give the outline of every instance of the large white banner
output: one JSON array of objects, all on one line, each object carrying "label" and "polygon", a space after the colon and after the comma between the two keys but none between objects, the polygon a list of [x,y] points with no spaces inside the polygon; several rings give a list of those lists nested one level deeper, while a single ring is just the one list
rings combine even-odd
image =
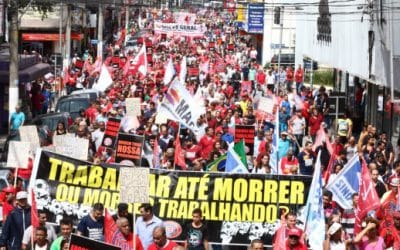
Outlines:
[{"label": "large white banner", "polygon": [[198,24],[170,23],[155,22],[154,25],[154,32],[157,33],[164,33],[183,36],[196,37],[203,36],[205,31],[207,30],[206,26]]}]

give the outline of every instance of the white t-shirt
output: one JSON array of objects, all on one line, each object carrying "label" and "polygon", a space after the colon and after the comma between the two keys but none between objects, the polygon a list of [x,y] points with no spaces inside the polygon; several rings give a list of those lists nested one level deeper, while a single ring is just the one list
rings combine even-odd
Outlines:
[{"label": "white t-shirt", "polygon": [[300,117],[296,117],[292,122],[292,127],[293,131],[292,131],[294,135],[300,135],[304,134],[304,127],[306,123],[304,117],[298,118]]},{"label": "white t-shirt", "polygon": [[[57,236],[53,227],[53,226],[48,223],[46,223],[45,226],[47,229],[47,239],[49,242],[53,242],[57,237]],[[24,232],[24,233],[22,241],[23,244],[28,245],[31,240],[32,228],[32,226],[29,226]],[[45,247],[44,249],[46,249]]]}]

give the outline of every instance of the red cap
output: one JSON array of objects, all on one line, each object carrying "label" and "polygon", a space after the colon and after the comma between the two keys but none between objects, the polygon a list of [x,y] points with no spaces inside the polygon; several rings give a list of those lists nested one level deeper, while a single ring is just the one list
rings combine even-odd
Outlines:
[{"label": "red cap", "polygon": [[293,228],[289,230],[288,235],[289,236],[295,236],[300,237],[302,234],[301,230],[300,230],[296,228]]}]

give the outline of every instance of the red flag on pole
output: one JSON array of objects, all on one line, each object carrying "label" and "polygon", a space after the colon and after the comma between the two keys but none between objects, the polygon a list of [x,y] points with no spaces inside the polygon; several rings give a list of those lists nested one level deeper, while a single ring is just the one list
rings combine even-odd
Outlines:
[{"label": "red flag on pole", "polygon": [[365,218],[369,211],[374,210],[380,206],[380,200],[373,183],[371,178],[369,170],[365,161],[363,161],[362,163],[361,180],[360,178],[359,194],[360,198],[357,205],[355,222],[354,233],[356,234],[360,232],[361,228],[362,220]]},{"label": "red flag on pole", "polygon": [[31,190],[31,221],[31,225],[35,228],[39,227],[39,218],[37,208],[35,197],[33,190]]},{"label": "red flag on pole", "polygon": [[105,209],[104,226],[105,229],[106,227],[104,238],[105,242],[111,244],[114,235],[118,229],[117,225],[116,224],[110,213],[109,213],[107,209]]},{"label": "red flag on pole", "polygon": [[176,166],[177,165],[179,166],[186,171],[187,167],[185,162],[184,153],[181,146],[180,142],[179,135],[178,135],[176,140],[174,160]]},{"label": "red flag on pole", "polygon": [[284,213],[281,217],[281,221],[280,226],[275,233],[273,248],[273,250],[286,250],[286,244],[285,246],[286,238],[286,230],[287,228],[286,221]]},{"label": "red flag on pole", "polygon": [[326,169],[323,177],[325,184],[326,186],[328,183],[330,175],[332,172],[332,170],[334,166],[333,166],[336,161],[337,158],[334,152],[333,153],[330,158],[328,165]]}]

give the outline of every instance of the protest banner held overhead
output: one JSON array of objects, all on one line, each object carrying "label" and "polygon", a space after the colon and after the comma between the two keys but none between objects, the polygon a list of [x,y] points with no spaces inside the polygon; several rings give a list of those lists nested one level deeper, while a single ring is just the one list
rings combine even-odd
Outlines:
[{"label": "protest banner held overhead", "polygon": [[130,166],[140,166],[141,164],[142,151],[144,138],[145,137],[131,134],[119,133],[116,145],[116,154],[115,159],[116,163],[119,163],[123,165]]},{"label": "protest banner held overhead", "polygon": [[[149,200],[153,206],[154,214],[164,220],[166,225],[175,226],[174,232],[179,232],[192,218],[192,210],[198,207],[202,209],[204,218],[208,221],[208,228],[216,233],[210,236],[210,241],[219,244],[235,243],[240,244],[247,244],[260,232],[267,245],[271,243],[275,228],[279,226],[279,217],[282,211],[296,211],[299,215],[304,212],[302,208],[305,204],[311,181],[311,177],[301,176],[286,176],[280,175],[270,176],[242,174],[209,173],[201,172],[151,170],[149,177]],[[77,220],[87,214],[94,203],[101,202],[107,208],[115,211],[119,202],[120,194],[119,165],[106,165],[100,166],[53,153],[39,150],[35,162],[31,181],[36,198],[38,209],[46,209],[50,211],[48,221],[56,223],[64,214],[70,215]],[[182,234],[168,235],[173,239],[182,239]],[[232,226],[243,229],[230,231]],[[128,210],[133,211],[132,204]]]},{"label": "protest banner held overhead", "polygon": [[119,119],[113,118],[109,118],[107,122],[106,129],[103,138],[102,145],[105,147],[113,147],[115,144],[116,139],[120,128],[121,120]]}]

